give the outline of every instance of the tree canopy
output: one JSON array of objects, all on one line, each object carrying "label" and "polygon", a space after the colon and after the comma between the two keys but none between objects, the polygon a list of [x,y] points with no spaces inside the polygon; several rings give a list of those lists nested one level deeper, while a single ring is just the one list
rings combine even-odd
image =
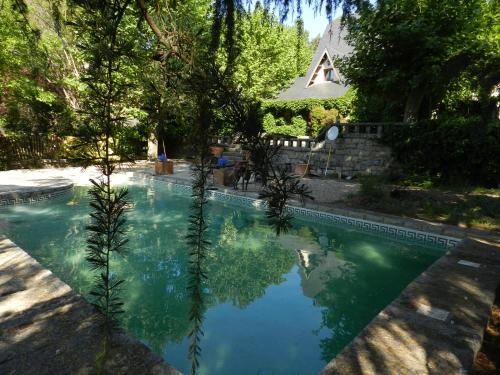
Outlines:
[{"label": "tree canopy", "polygon": [[44,132],[54,129],[64,133],[69,125],[71,114],[68,109],[72,103],[72,97],[67,88],[65,80],[68,72],[68,64],[64,57],[63,50],[57,46],[57,34],[53,32],[54,28],[50,15],[47,23],[41,24],[33,21],[35,12],[29,10],[27,6],[21,2],[6,0],[0,6],[0,39],[2,43],[0,50],[0,126],[8,126],[15,130],[27,132]]},{"label": "tree canopy", "polygon": [[[388,116],[395,120],[411,121],[421,118],[430,118],[434,112],[455,94],[459,86],[466,86],[473,92],[484,91],[486,96],[491,95],[493,87],[498,84],[499,45],[498,2],[486,0],[459,1],[399,0],[390,0],[360,8],[358,17],[352,18],[348,24],[349,33],[348,40],[354,47],[353,55],[344,59],[342,69],[349,82],[358,89],[358,95],[364,98],[366,106],[370,98],[377,98],[370,103],[389,112]],[[374,115],[380,117],[380,112]]]},{"label": "tree canopy", "polygon": [[[324,12],[317,17],[332,17],[336,9],[342,9],[349,40],[355,48],[353,55],[342,61],[343,75],[354,88],[343,100],[349,108],[337,108],[342,116],[364,121],[393,121],[426,119],[449,115],[482,114],[484,119],[490,119],[497,111],[498,96],[491,95],[499,84],[500,58],[499,3],[493,0],[452,1],[408,0],[367,1],[359,0],[304,0],[300,1],[274,0],[251,2],[244,0],[195,0],[158,2],[138,0],[129,3],[121,37],[133,40],[130,54],[120,63],[119,77],[128,86],[127,93],[120,101],[121,115],[128,119],[115,136],[132,151],[143,148],[147,135],[153,131],[160,140],[160,152],[165,144],[169,155],[180,153],[197,117],[197,92],[210,92],[217,132],[241,132],[251,124],[263,123],[263,115],[269,108],[306,106],[309,101],[268,104],[281,90],[306,71],[317,42],[309,41],[300,16],[305,5]],[[80,108],[91,95],[84,82],[89,58],[78,47],[90,37],[74,26],[86,15],[77,7],[86,1],[5,0],[0,6],[0,33],[3,48],[0,52],[0,126],[5,131],[19,133],[55,133],[60,136],[81,135],[83,116]],[[284,119],[284,126],[296,124],[301,133],[306,120],[308,134],[313,134],[308,114],[300,113],[301,119],[294,113]],[[299,18],[294,25],[283,25],[284,18],[292,13]],[[278,133],[286,131],[278,120],[275,127]]]},{"label": "tree canopy", "polygon": [[308,42],[308,34],[304,30],[300,20],[294,27],[281,25],[277,18],[272,16],[258,4],[254,11],[243,16],[241,22],[237,27],[237,46],[240,52],[235,61],[235,67],[234,78],[247,94],[258,99],[272,99],[298,76],[304,75],[311,60],[313,51]]}]

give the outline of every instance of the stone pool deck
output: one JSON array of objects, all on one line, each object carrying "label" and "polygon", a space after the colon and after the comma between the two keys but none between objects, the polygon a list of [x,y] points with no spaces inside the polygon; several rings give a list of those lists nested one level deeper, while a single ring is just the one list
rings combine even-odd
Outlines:
[{"label": "stone pool deck", "polygon": [[[102,345],[103,335],[96,310],[80,296],[75,294],[69,287],[8,239],[0,238],[0,374],[10,375],[19,374],[47,375],[64,374],[95,374],[97,361]],[[102,366],[104,373],[115,374],[135,374],[180,375],[178,371],[164,362],[162,358],[152,353],[146,346],[122,333],[114,335],[107,359]]]},{"label": "stone pool deck", "polygon": [[[409,285],[399,297],[378,314],[350,344],[325,367],[321,374],[356,375],[395,375],[466,374],[470,368],[480,345],[500,278],[500,235],[478,230],[465,230],[452,226],[358,210],[345,210],[317,202],[306,207],[344,215],[462,238],[462,243],[449,251]],[[95,348],[100,339],[94,310],[83,299],[72,292],[70,288],[9,241],[5,239],[0,242],[0,373],[12,374],[93,373],[90,364],[97,353]],[[108,365],[111,372],[138,374],[178,374],[141,344],[120,334]],[[188,164],[177,163],[175,175],[159,178],[174,183],[188,184],[192,181]],[[72,183],[82,179],[88,180],[88,175],[71,169],[68,173],[54,170]],[[151,176],[151,163],[126,169],[136,175]],[[219,190],[255,198],[257,193],[254,189],[244,192],[221,188]],[[74,371],[55,371],[66,366]]]},{"label": "stone pool deck", "polygon": [[[30,201],[50,198],[50,194],[69,189],[74,184],[88,184],[88,179],[99,177],[99,172],[94,168],[83,169],[76,167],[68,167],[66,168],[52,168],[33,170],[20,169],[0,172],[0,204],[26,203]],[[315,202],[322,204],[334,202],[342,199],[348,194],[354,193],[360,188],[358,183],[342,180],[330,179],[305,178],[301,180],[309,187],[316,198]],[[175,161],[173,175],[158,176],[163,180],[175,183],[190,185],[193,180],[191,164],[182,160]],[[141,161],[136,163],[123,165],[117,170],[118,174],[125,172],[138,173],[148,176],[154,176],[154,162]],[[209,184],[220,191],[232,193],[257,198],[261,186],[252,181],[248,184],[248,191],[242,191],[239,184],[240,190],[235,192],[232,187],[215,185],[209,177]]]},{"label": "stone pool deck", "polygon": [[21,170],[0,172],[0,206],[10,204],[27,203],[39,200],[48,199],[65,191],[71,189],[73,185],[73,181],[64,176],[64,173],[54,173],[54,170],[39,170],[35,171]]},{"label": "stone pool deck", "polygon": [[[353,194],[359,190],[359,184],[355,182],[330,178],[311,178],[307,177],[301,179],[301,182],[308,186],[315,198],[315,203],[324,204],[335,202],[343,199],[349,194]],[[174,175],[168,175],[156,176],[156,178],[162,180],[174,183],[190,185],[193,180],[191,168],[191,164],[183,161],[177,161],[174,165]],[[253,198],[257,198],[261,189],[261,184],[253,182],[253,177],[249,182],[247,191],[242,190],[241,181],[238,186],[238,190],[235,191],[232,186],[223,186],[215,184],[212,177],[210,175],[208,181],[209,186],[223,192],[245,196]],[[154,176],[153,164],[149,165],[144,165],[140,168],[135,169],[135,171],[145,175]]]},{"label": "stone pool deck", "polygon": [[495,296],[495,291],[500,281],[500,236],[485,235],[476,237],[471,236],[438,260],[407,287],[401,295],[376,316],[368,326],[326,366],[320,375],[344,375],[349,374],[370,375],[374,374],[395,375],[407,374],[424,375],[442,375],[467,374],[472,367],[475,356],[480,348],[484,332]]}]

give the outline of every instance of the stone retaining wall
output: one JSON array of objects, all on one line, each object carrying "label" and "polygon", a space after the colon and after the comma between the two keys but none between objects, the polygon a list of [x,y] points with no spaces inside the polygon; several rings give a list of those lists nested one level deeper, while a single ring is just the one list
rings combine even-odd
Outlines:
[{"label": "stone retaining wall", "polygon": [[[401,123],[341,123],[336,125],[339,129],[339,137],[334,141],[318,141],[311,137],[294,137],[268,136],[263,140],[270,145],[278,145],[282,147],[283,157],[280,163],[288,163],[292,165],[307,163],[311,153],[311,170],[319,175],[324,174],[331,147],[329,167],[330,174],[341,174],[345,177],[359,175],[379,175],[388,171],[392,166],[393,161],[390,147],[383,145],[380,141],[387,128],[404,125]],[[227,151],[238,150],[241,146],[232,138],[228,136],[222,137],[210,137],[211,144],[221,144],[225,146]]]},{"label": "stone retaining wall", "polygon": [[305,148],[287,147],[282,148],[285,160],[293,165],[307,162],[310,153],[311,155],[311,169],[318,174],[323,174],[327,163],[329,152],[331,146],[331,151],[329,167],[329,173],[342,173],[343,176],[349,176],[373,174],[376,175],[382,174],[390,168],[392,161],[390,148],[380,143],[376,138],[363,137],[357,136],[348,136],[332,141],[328,141],[320,148],[311,152],[310,149]]}]

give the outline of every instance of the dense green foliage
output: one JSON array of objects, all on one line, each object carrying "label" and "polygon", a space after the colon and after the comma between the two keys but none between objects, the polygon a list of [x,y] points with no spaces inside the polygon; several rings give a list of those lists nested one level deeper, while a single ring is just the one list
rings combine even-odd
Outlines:
[{"label": "dense green foliage", "polygon": [[386,131],[384,142],[391,146],[393,154],[407,175],[440,183],[470,183],[496,187],[500,182],[500,124],[496,122],[484,124],[479,117],[461,118],[450,117],[437,120],[429,120],[403,126],[395,126]]},{"label": "dense green foliage", "polygon": [[[227,54],[222,45],[218,50],[216,59],[218,67],[210,66],[204,68],[211,74],[219,86],[216,95],[221,107],[216,114],[218,123],[216,132],[229,133],[240,130],[234,128],[245,127],[240,111],[233,108],[247,104],[235,103],[236,99],[242,101],[268,99],[274,96],[297,76],[305,71],[312,55],[312,50],[307,42],[307,33],[299,31],[299,26],[283,26],[258,4],[252,12],[243,11],[238,15],[234,38],[235,47],[237,51],[231,64],[227,65]],[[186,55],[198,53],[197,59],[203,60],[207,54],[206,49],[210,44],[209,24],[204,16],[209,10],[210,1],[201,1],[191,0],[167,9],[172,18],[161,22],[162,27],[170,33],[174,44],[171,48],[177,50],[176,55],[168,54],[168,58],[157,57],[160,62],[148,63],[149,67],[141,78],[144,82],[146,95],[144,109],[148,115],[145,120],[155,130],[162,152],[164,143],[168,156],[182,151],[182,145],[188,143],[196,112],[195,92],[191,81],[190,64]],[[224,103],[233,97],[233,103]],[[180,34],[174,36],[173,29]]]},{"label": "dense green foliage", "polygon": [[234,78],[246,94],[254,98],[271,99],[277,95],[281,90],[293,81],[296,77],[304,75],[312,57],[313,52],[307,40],[308,35],[298,24],[294,27],[281,25],[278,20],[267,12],[257,2],[257,7],[252,13],[244,15],[237,27],[236,43],[240,52],[236,58],[235,63]]},{"label": "dense green foliage", "polygon": [[[494,103],[490,103],[492,90],[500,81],[499,68],[500,60],[499,6],[497,1],[481,0],[465,1],[391,0],[368,5],[360,9],[359,16],[349,22],[349,41],[354,47],[353,55],[343,59],[342,72],[357,89],[361,108],[358,115],[362,119],[379,120],[384,115],[386,119],[411,121],[430,118],[433,113],[445,112],[452,103],[465,98],[471,101],[475,96],[482,100],[484,108],[494,108]],[[457,88],[463,95],[457,95]]]},{"label": "dense green foliage", "polygon": [[271,113],[267,113],[263,119],[263,130],[266,135],[278,135],[295,137],[298,136],[302,136],[307,134],[307,122],[300,116],[295,116],[291,118],[290,124],[285,123],[285,121],[281,118],[275,119]]},{"label": "dense green foliage", "polygon": [[[84,119],[86,103],[94,98],[88,86],[86,80],[89,67],[89,54],[80,48],[93,43],[96,50],[105,47],[102,40],[91,39],[98,33],[88,34],[77,26],[87,14],[76,6],[78,2],[54,2],[48,3],[36,0],[25,1],[3,2],[0,8],[0,33],[5,46],[0,53],[0,64],[2,92],[0,96],[0,125],[10,137],[16,138],[18,134],[39,134],[44,137],[55,135],[59,137],[76,136],[85,142],[85,130],[88,126]],[[151,60],[151,51],[144,48],[150,35],[143,29],[137,28],[137,18],[130,3],[123,23],[122,32],[134,41],[128,48],[128,57],[120,61],[120,72],[116,74],[116,79],[129,86],[121,105],[122,111],[120,115],[127,125],[118,128],[112,138],[115,150],[119,148],[126,149],[128,153],[143,154],[144,140],[149,131],[146,127],[145,112],[140,109],[146,92],[141,76],[143,66]],[[66,153],[64,157],[76,157],[75,153]]]},{"label": "dense green foliage", "polygon": [[340,122],[341,118],[338,110],[334,108],[330,109],[326,109],[321,106],[316,106],[318,107],[313,107],[310,113],[310,131],[313,136],[317,136],[320,132],[322,130],[330,126],[335,123]]},{"label": "dense green foliage", "polygon": [[316,107],[321,107],[327,110],[332,109],[336,109],[342,117],[348,117],[352,110],[352,101],[354,98],[354,94],[352,91],[343,96],[330,99],[314,99],[292,100],[287,101],[283,100],[265,101],[263,104],[263,111],[270,112],[278,116],[288,116],[299,115],[306,116]]},{"label": "dense green foliage", "polygon": [[0,3],[0,38],[2,47],[0,50],[0,127],[4,127],[8,130],[29,133],[56,131],[60,134],[66,133],[71,126],[72,116],[71,107],[73,97],[67,83],[71,74],[68,62],[72,54],[68,51],[64,51],[58,41],[58,36],[54,29],[55,25],[51,21],[50,11],[46,9],[35,9],[38,17],[46,17],[48,22],[41,29],[38,23],[32,22],[26,22],[30,10],[21,2],[7,0]]},{"label": "dense green foliage", "polygon": [[[131,112],[130,104],[133,99],[133,90],[134,86],[132,70],[137,69],[133,57],[140,42],[139,36],[135,28],[129,28],[132,15],[129,7],[130,1],[124,0],[124,4],[112,2],[103,4],[99,7],[89,7],[85,2],[81,8],[82,13],[75,25],[75,31],[80,36],[78,45],[81,56],[87,63],[87,67],[81,74],[82,90],[81,110],[79,112],[80,123],[76,131],[85,152],[85,160],[100,165],[105,159],[122,160],[128,160],[133,156],[127,154],[129,147],[125,147],[122,141],[126,135],[128,126],[127,120],[131,119],[135,113]],[[115,11],[119,16],[115,21]]]},{"label": "dense green foliage", "polygon": [[353,112],[353,102],[355,99],[355,91],[349,91],[345,96],[329,99],[282,100],[264,101],[261,109],[265,114],[263,118],[263,125],[265,133],[270,135],[301,136],[307,135],[312,136],[317,136],[324,127],[332,124],[338,120],[349,118]]}]

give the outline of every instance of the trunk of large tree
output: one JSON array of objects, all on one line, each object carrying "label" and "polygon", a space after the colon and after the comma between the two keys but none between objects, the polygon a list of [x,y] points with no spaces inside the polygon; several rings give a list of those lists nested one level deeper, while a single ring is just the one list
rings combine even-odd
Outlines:
[{"label": "trunk of large tree", "polygon": [[424,90],[420,89],[421,88],[416,88],[411,91],[408,96],[406,101],[403,122],[413,122],[418,120],[418,117],[424,96]]},{"label": "trunk of large tree", "polygon": [[487,86],[485,85],[480,87],[479,94],[479,98],[481,114],[482,118],[486,122],[499,119],[499,110],[497,105],[498,101],[498,97],[494,96],[493,94],[496,87],[493,85]]}]

